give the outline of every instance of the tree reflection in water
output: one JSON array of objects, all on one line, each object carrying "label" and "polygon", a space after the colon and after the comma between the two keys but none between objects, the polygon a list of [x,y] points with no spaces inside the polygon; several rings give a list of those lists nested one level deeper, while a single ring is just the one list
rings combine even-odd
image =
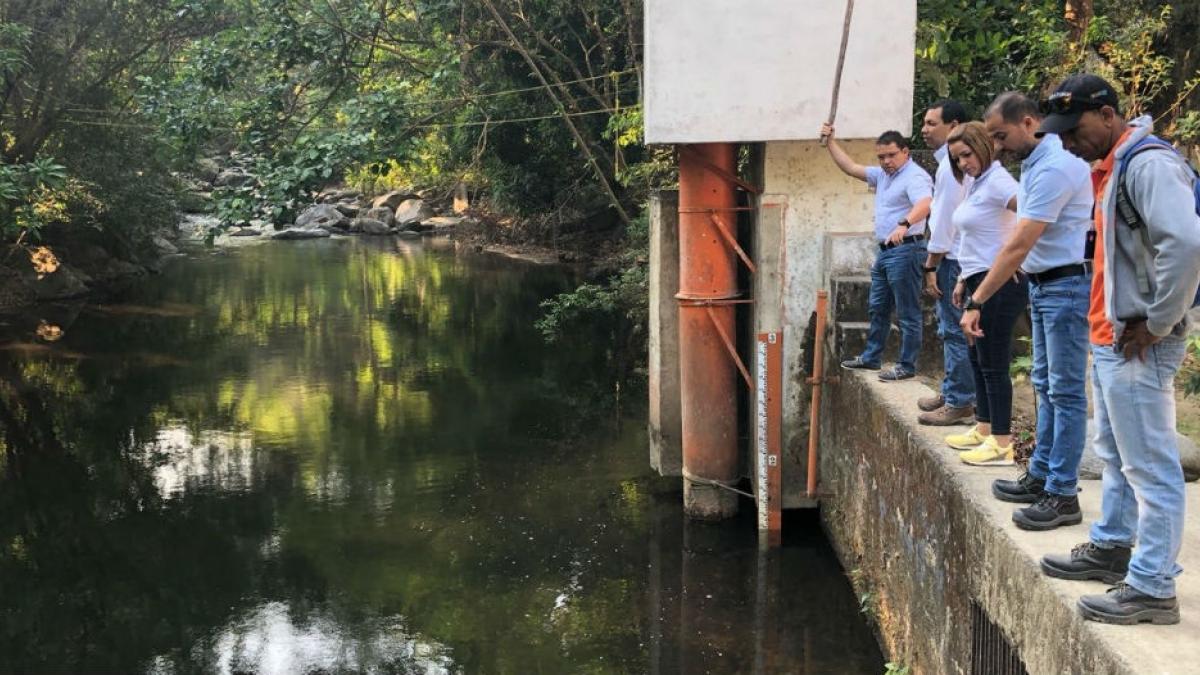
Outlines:
[{"label": "tree reflection in water", "polygon": [[[754,637],[756,550],[746,525],[683,538],[675,482],[647,477],[643,410],[614,410],[614,375],[604,348],[582,340],[547,348],[532,327],[541,300],[573,283],[567,272],[390,241],[349,240],[264,246],[190,260],[102,305],[43,308],[44,317],[12,318],[0,330],[0,638],[0,671],[229,672],[676,672],[689,652],[716,670],[753,670],[756,664],[858,664],[878,671],[878,654],[828,550],[798,547],[771,564],[820,567],[821,608],[813,617],[799,616],[783,596],[770,595],[779,637],[766,641]],[[828,623],[831,643],[804,650],[795,626]],[[61,339],[48,345],[33,335],[41,319],[65,329]]]}]

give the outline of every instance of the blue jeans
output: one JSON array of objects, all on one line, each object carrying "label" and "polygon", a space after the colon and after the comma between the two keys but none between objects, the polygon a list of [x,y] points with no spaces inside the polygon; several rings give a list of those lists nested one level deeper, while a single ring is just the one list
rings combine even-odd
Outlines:
[{"label": "blue jeans", "polygon": [[926,253],[926,243],[922,241],[904,244],[879,252],[871,271],[871,284],[868,305],[870,324],[866,346],[860,358],[865,364],[879,366],[890,330],[892,310],[896,310],[902,338],[898,367],[907,372],[916,372],[916,360],[922,341],[922,320],[920,297],[923,276],[922,269]]},{"label": "blue jeans", "polygon": [[1089,340],[1088,312],[1091,280],[1090,274],[1063,278],[1039,284],[1030,283],[1029,289],[1032,324],[1033,367],[1031,377],[1038,401],[1036,444],[1029,465],[1029,472],[1033,477],[1046,480],[1045,491],[1062,496],[1071,496],[1077,493],[1078,469],[1086,439],[1087,405],[1085,386]]},{"label": "blue jeans", "polygon": [[1185,512],[1185,489],[1175,430],[1174,379],[1185,355],[1185,342],[1178,338],[1167,338],[1148,349],[1144,362],[1135,357],[1127,361],[1108,346],[1093,346],[1093,380],[1096,432],[1093,449],[1103,462],[1101,518],[1091,526],[1090,539],[1100,547],[1137,545],[1128,568],[1126,582],[1141,593],[1160,598],[1175,597],[1175,577],[1183,571],[1176,561],[1182,544]]},{"label": "blue jeans", "polygon": [[939,336],[943,341],[944,375],[940,393],[950,407],[960,408],[975,404],[975,384],[966,340],[961,328],[962,310],[954,306],[952,300],[953,290],[961,271],[958,261],[944,258],[939,265],[936,274],[937,283],[942,295],[936,306]]}]

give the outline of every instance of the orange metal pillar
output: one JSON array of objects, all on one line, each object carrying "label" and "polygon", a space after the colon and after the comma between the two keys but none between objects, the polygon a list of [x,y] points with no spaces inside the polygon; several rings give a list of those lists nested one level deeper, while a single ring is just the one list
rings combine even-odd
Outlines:
[{"label": "orange metal pillar", "polygon": [[736,483],[738,471],[735,363],[729,352],[729,339],[736,334],[734,301],[738,296],[735,251],[726,240],[732,232],[737,203],[733,178],[737,170],[734,144],[696,144],[679,152],[679,212],[680,268],[679,351],[681,382],[681,411],[685,514],[695,518],[718,519],[736,515],[737,495],[721,486]]}]

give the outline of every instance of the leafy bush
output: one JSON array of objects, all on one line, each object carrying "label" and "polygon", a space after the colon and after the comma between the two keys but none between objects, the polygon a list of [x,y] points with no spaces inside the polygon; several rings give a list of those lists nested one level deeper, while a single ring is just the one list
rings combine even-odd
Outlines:
[{"label": "leafy bush", "polygon": [[1187,343],[1187,354],[1182,371],[1182,383],[1185,396],[1200,394],[1200,336],[1190,336]]},{"label": "leafy bush", "polygon": [[596,339],[599,335],[610,347],[610,355],[619,362],[623,376],[643,363],[646,357],[646,326],[649,320],[647,259],[649,243],[648,217],[644,214],[632,221],[626,232],[626,247],[620,259],[620,271],[602,283],[584,283],[572,291],[562,294],[541,303],[545,315],[535,323],[545,340],[552,343],[572,339]]}]

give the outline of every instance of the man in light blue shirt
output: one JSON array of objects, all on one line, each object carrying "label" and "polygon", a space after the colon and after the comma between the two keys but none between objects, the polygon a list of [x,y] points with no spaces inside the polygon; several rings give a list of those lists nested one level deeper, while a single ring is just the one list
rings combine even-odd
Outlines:
[{"label": "man in light blue shirt", "polygon": [[868,305],[870,324],[865,350],[859,357],[842,362],[842,368],[879,370],[890,327],[892,310],[896,309],[902,334],[900,357],[895,367],[880,372],[879,380],[896,381],[914,377],[922,339],[922,321],[920,301],[921,271],[926,252],[925,227],[932,199],[932,181],[929,174],[911,160],[908,139],[895,131],[884,132],[877,140],[875,149],[879,167],[867,167],[856,163],[835,141],[833,127],[827,124],[822,127],[822,137],[828,139],[828,150],[836,165],[846,174],[864,181],[875,189],[874,232],[879,251],[871,272],[871,287]]},{"label": "man in light blue shirt", "polygon": [[955,178],[946,142],[949,135],[958,125],[968,121],[968,115],[961,103],[951,100],[938,101],[928,108],[923,119],[922,136],[928,146],[935,149],[934,155],[938,162],[934,183],[934,194],[928,224],[929,233],[928,252],[924,267],[926,293],[937,300],[938,331],[943,343],[944,375],[939,394],[919,399],[918,406],[923,412],[917,417],[920,424],[939,426],[967,423],[974,417],[975,384],[966,341],[960,325],[962,311],[952,303],[952,290],[961,273],[956,254],[960,237],[956,231],[952,217],[972,179],[966,175],[962,184]]},{"label": "man in light blue shirt", "polygon": [[1091,279],[1090,253],[1086,250],[1093,200],[1089,165],[1065,150],[1059,138],[1052,134],[1037,136],[1042,117],[1035,103],[1021,93],[1009,92],[996,97],[983,118],[996,147],[1023,160],[1016,208],[1019,220],[1015,233],[1002,249],[987,277],[964,303],[963,328],[968,337],[980,335],[978,307],[1020,269],[1029,277],[1034,364],[1031,376],[1038,397],[1037,440],[1027,471],[1017,481],[999,480],[993,483],[993,495],[1004,501],[1032,504],[1014,512],[1013,521],[1024,530],[1047,530],[1082,522],[1077,496],[1078,467],[1086,439],[1087,405],[1085,386],[1089,338],[1088,315]]}]

